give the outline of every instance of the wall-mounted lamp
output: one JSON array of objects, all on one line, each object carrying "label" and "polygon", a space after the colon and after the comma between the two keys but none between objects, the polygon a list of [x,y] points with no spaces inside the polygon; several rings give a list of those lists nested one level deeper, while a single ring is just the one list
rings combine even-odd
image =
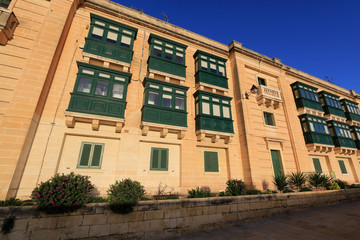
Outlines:
[{"label": "wall-mounted lamp", "polygon": [[250,90],[250,92],[246,92],[244,93],[244,97],[245,99],[249,99],[249,96],[252,94],[256,94],[258,91],[258,87],[257,87],[254,85],[253,85]]}]

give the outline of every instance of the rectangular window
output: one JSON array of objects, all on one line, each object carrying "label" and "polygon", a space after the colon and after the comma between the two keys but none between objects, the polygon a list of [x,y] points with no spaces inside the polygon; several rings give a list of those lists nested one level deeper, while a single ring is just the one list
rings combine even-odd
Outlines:
[{"label": "rectangular window", "polygon": [[266,125],[275,126],[275,123],[273,113],[264,112],[264,117],[265,123]]},{"label": "rectangular window", "polygon": [[347,171],[343,160],[338,160],[339,164],[342,174],[347,174]]},{"label": "rectangular window", "polygon": [[155,92],[149,92],[148,99],[148,104],[153,105],[158,105],[159,98],[159,94]]},{"label": "rectangular window", "polygon": [[219,172],[218,155],[218,154],[219,153],[215,152],[204,151],[204,166],[205,172]]},{"label": "rectangular window", "polygon": [[210,114],[210,104],[209,103],[203,102],[202,105],[202,113],[205,114]]},{"label": "rectangular window", "polygon": [[185,110],[184,109],[184,105],[185,101],[184,98],[178,97],[176,97],[175,105],[175,109]]},{"label": "rectangular window", "polygon": [[279,150],[271,150],[271,155],[275,177],[279,176],[284,173],[282,165],[281,157],[280,152]]},{"label": "rectangular window", "polygon": [[228,107],[223,106],[223,117],[228,118],[230,118],[230,108]]},{"label": "rectangular window", "polygon": [[152,147],[151,150],[151,151],[150,170],[155,171],[168,171],[168,165],[169,149],[165,148],[156,148]]},{"label": "rectangular window", "polygon": [[162,97],[162,106],[164,107],[171,108],[172,106],[172,97],[171,95],[163,94]]},{"label": "rectangular window", "polygon": [[221,116],[220,111],[220,106],[218,105],[213,104],[213,116]]},{"label": "rectangular window", "polygon": [[258,85],[261,85],[266,86],[266,82],[264,78],[262,78],[258,77]]},{"label": "rectangular window", "polygon": [[104,144],[102,143],[96,143],[82,142],[80,152],[77,168],[101,168],[101,165],[104,148]]},{"label": "rectangular window", "polygon": [[92,81],[93,80],[88,78],[82,77],[80,77],[79,83],[77,91],[80,92],[86,93],[90,93],[91,89]]},{"label": "rectangular window", "polygon": [[121,98],[123,98],[124,86],[121,84],[114,84],[113,86],[112,97],[117,98],[123,99]]},{"label": "rectangular window", "polygon": [[107,96],[108,87],[109,83],[106,81],[98,81],[96,87],[95,93],[96,95]]},{"label": "rectangular window", "polygon": [[313,158],[313,162],[315,170],[317,173],[322,173],[322,169],[321,167],[320,160],[317,158]]}]

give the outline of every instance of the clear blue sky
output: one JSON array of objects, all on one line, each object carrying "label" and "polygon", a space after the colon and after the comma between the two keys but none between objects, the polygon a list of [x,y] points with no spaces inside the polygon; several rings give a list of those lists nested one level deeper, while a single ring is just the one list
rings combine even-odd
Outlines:
[{"label": "clear blue sky", "polygon": [[163,12],[169,16],[169,22],[173,24],[228,45],[233,40],[243,43],[243,46],[270,57],[279,58],[285,64],[325,80],[325,75],[336,84],[347,89],[352,89],[360,94],[360,0],[251,0],[217,1],[212,0],[204,1],[188,0],[176,1],[154,0],[150,1],[138,0],[133,1],[127,0],[114,0],[117,2],[128,7],[142,9],[144,13],[163,20]]}]

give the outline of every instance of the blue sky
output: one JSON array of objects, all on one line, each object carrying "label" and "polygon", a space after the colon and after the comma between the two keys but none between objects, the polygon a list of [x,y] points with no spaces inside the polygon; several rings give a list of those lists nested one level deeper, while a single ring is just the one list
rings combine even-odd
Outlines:
[{"label": "blue sky", "polygon": [[233,40],[243,43],[243,46],[270,57],[279,58],[285,64],[325,80],[327,76],[336,84],[347,89],[352,89],[360,94],[360,0],[270,0],[206,1],[186,0],[178,1],[158,0],[146,1],[114,0],[117,2],[128,7],[142,9],[144,13],[163,20],[162,12],[169,16],[169,22],[173,24],[228,45]]}]

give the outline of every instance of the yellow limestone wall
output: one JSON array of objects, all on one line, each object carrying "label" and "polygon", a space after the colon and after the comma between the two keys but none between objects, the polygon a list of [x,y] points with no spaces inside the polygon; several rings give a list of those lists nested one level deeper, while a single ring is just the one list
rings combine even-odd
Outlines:
[{"label": "yellow limestone wall", "polygon": [[[181,193],[197,186],[208,186],[215,192],[224,190],[227,179],[243,179],[249,187],[260,189],[273,188],[272,180],[274,173],[270,152],[271,148],[280,151],[284,173],[296,171],[314,172],[312,157],[319,158],[324,173],[335,172],[336,177],[352,183],[359,182],[360,170],[359,158],[355,155],[345,156],[333,153],[321,153],[307,152],[290,83],[300,81],[351,100],[360,102],[357,94],[284,65],[277,59],[272,59],[242,47],[240,43],[233,42],[228,46],[128,8],[105,0],[69,1],[54,0],[50,1],[42,0],[27,1],[23,0],[13,0],[10,6],[20,22],[13,39],[5,46],[0,46],[0,164],[2,170],[0,177],[0,199],[13,196],[28,198],[33,188],[42,181],[47,180],[56,173],[66,173],[73,172],[89,175],[100,194],[105,195],[108,185],[127,177],[140,181],[150,194],[155,192],[160,183],[168,185],[168,190]],[[138,29],[130,71],[133,76],[128,88],[125,124],[121,133],[116,133],[113,126],[100,125],[99,131],[92,130],[91,123],[76,122],[74,129],[65,125],[65,111],[68,106],[78,71],[76,61],[83,61],[82,50],[90,27],[90,12]],[[186,80],[184,85],[190,88],[187,93],[188,127],[183,139],[179,140],[175,133],[170,133],[162,139],[159,132],[149,131],[148,136],[142,136],[140,127],[144,88],[141,83],[147,75],[147,61],[149,54],[148,39],[151,33],[186,45]],[[233,97],[231,102],[235,136],[229,145],[222,139],[212,144],[210,137],[198,142],[195,133],[195,105],[193,95],[195,91],[195,72],[193,55],[198,49],[229,60],[226,64],[229,87],[228,96]],[[101,169],[76,169],[82,141],[105,143],[105,147]],[[243,98],[243,94],[249,91],[252,85],[257,85],[257,77],[265,78],[267,86],[281,91],[282,102],[278,109],[258,104],[254,93],[248,99]],[[165,172],[150,171],[150,147],[169,148],[169,170]],[[217,151],[219,158],[219,173],[204,173],[204,151]],[[263,116],[264,111],[274,113],[276,126],[265,126]],[[348,174],[342,175],[338,162],[339,158],[344,161]],[[90,64],[103,66],[101,61],[90,60]],[[110,63],[109,68],[123,70],[118,66]],[[165,79],[155,76],[159,80]]]}]

